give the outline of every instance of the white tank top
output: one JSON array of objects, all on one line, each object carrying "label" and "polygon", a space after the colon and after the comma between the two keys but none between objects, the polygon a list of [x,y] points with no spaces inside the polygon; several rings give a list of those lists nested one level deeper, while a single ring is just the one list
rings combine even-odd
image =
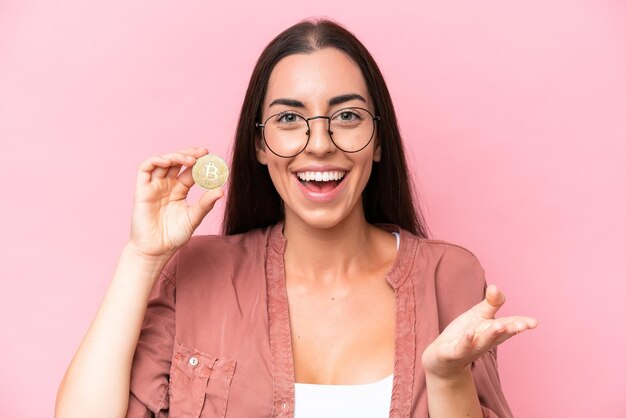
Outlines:
[{"label": "white tank top", "polygon": [[374,383],[351,385],[327,385],[300,383],[295,383],[295,405],[294,418],[347,418],[351,417],[366,418],[379,418],[388,417],[390,412],[393,378],[393,374]]},{"label": "white tank top", "polygon": [[[389,416],[391,401],[393,381],[393,373],[380,381],[366,384],[348,385],[330,385],[299,383],[295,383],[295,405],[294,418],[346,418],[350,417],[369,418],[381,418]],[[398,249],[400,242],[399,233],[393,232],[396,237]]]}]

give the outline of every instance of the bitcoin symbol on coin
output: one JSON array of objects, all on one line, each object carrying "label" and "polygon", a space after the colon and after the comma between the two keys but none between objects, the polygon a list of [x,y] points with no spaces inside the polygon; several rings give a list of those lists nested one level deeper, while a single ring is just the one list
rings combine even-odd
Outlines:
[{"label": "bitcoin symbol on coin", "polygon": [[221,187],[225,182],[229,173],[228,167],[223,159],[216,155],[208,154],[197,159],[192,169],[192,175],[195,182],[204,189],[215,189]]},{"label": "bitcoin symbol on coin", "polygon": [[218,169],[212,162],[208,162],[205,166],[205,178],[210,179],[208,180],[214,181],[218,179]]}]

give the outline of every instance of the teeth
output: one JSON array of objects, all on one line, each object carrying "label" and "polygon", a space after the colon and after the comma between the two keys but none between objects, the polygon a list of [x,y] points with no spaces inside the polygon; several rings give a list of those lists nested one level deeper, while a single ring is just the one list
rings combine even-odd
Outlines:
[{"label": "teeth", "polygon": [[308,171],[304,172],[298,172],[296,173],[299,179],[303,181],[316,181],[321,182],[334,181],[341,180],[345,175],[345,171],[327,171],[323,172],[315,171]]}]

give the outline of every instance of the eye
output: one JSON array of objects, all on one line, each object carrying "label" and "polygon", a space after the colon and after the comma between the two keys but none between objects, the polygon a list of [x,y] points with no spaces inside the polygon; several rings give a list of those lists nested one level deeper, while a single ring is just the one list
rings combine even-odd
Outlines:
[{"label": "eye", "polygon": [[298,123],[301,118],[298,114],[285,112],[285,113],[280,114],[275,117],[275,121],[278,123],[285,124]]},{"label": "eye", "polygon": [[352,120],[358,116],[354,112],[350,111],[345,111],[340,113],[340,116],[342,120]]},{"label": "eye", "polygon": [[334,120],[340,123],[351,124],[357,123],[363,120],[363,116],[355,109],[343,109],[338,111],[335,115]]}]

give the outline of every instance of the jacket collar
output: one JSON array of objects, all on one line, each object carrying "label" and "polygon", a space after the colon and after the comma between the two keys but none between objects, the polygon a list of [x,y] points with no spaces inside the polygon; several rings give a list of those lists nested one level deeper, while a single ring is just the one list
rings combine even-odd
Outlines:
[{"label": "jacket collar", "polygon": [[[381,223],[376,226],[391,233],[396,232],[400,233],[400,245],[394,263],[386,276],[386,280],[395,291],[404,283],[413,264],[417,253],[416,249],[419,244],[419,238],[407,231],[394,224],[387,224]],[[284,257],[287,240],[283,233],[284,222],[281,221],[270,227],[269,240],[268,245],[279,256]]]}]

